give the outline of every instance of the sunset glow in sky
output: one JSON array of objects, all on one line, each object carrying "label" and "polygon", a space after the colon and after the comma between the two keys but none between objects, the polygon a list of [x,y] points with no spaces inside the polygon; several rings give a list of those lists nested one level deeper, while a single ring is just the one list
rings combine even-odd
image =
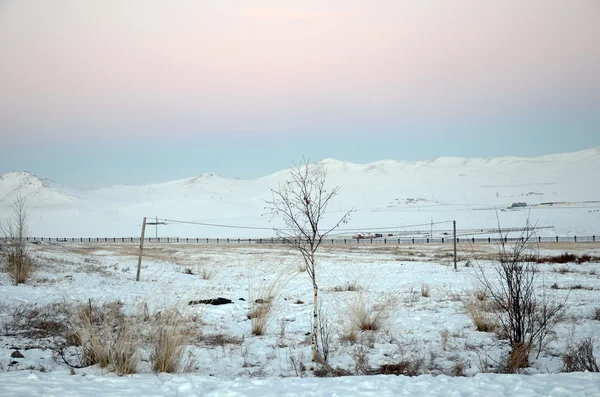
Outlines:
[{"label": "sunset glow in sky", "polygon": [[600,146],[600,2],[596,0],[368,0],[295,1],[203,0],[0,0],[0,146],[0,173],[24,169],[65,184],[144,183],[214,172],[233,177],[253,178],[284,168],[304,155],[314,161],[328,156],[359,163],[387,158],[413,160],[444,156],[531,156]]}]

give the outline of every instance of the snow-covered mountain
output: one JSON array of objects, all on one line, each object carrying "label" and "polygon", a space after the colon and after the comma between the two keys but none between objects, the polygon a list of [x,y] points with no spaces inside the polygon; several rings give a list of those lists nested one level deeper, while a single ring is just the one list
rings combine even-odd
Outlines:
[{"label": "snow-covered mountain", "polygon": [[[594,234],[600,233],[600,147],[583,151],[530,158],[507,157],[497,158],[465,158],[443,157],[422,161],[383,160],[367,164],[359,164],[326,158],[310,165],[326,171],[328,184],[342,188],[330,205],[330,219],[351,208],[356,209],[347,228],[358,230],[369,228],[419,224],[456,219],[460,228],[484,228],[497,226],[497,216],[504,227],[522,226],[527,217],[541,226],[555,226],[554,230],[544,232],[551,235]],[[82,190],[66,187],[25,172],[13,172],[0,176],[0,217],[8,216],[10,204],[17,194],[27,196],[32,234],[47,237],[75,237],[134,236],[139,234],[139,226],[144,216],[230,225],[266,227],[280,226],[279,221],[266,214],[265,201],[271,197],[270,188],[275,189],[288,178],[289,170],[284,170],[253,180],[233,179],[211,174],[155,184],[132,186],[114,186],[92,190]],[[270,235],[270,231],[171,224],[157,231],[163,236],[216,237],[252,237]],[[519,211],[501,211],[515,202],[526,202],[528,207]]]}]

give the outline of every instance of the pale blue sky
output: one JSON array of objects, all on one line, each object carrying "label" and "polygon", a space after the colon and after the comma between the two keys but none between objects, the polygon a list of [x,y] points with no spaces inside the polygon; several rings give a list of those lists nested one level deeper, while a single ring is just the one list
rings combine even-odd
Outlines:
[{"label": "pale blue sky", "polygon": [[86,187],[157,182],[213,172],[230,177],[255,178],[286,168],[303,156],[315,161],[327,157],[361,163],[384,159],[423,160],[440,156],[532,156],[600,147],[600,2],[593,0],[489,0],[433,0],[427,1],[391,0],[299,1],[284,0],[230,1],[93,0],[5,0],[0,2],[0,141],[0,173],[22,169],[67,185]]}]

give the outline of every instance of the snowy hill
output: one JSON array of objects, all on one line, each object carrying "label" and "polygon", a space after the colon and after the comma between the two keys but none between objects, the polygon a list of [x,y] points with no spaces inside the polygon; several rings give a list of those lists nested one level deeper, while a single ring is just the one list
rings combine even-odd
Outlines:
[{"label": "snowy hill", "polygon": [[[339,213],[354,207],[355,211],[348,227],[356,229],[418,224],[456,219],[460,228],[484,228],[497,226],[497,214],[504,227],[522,226],[528,216],[540,226],[554,226],[555,230],[547,231],[549,235],[599,234],[600,184],[596,183],[600,170],[600,147],[572,153],[557,154],[531,158],[504,157],[500,158],[465,158],[443,157],[422,161],[383,160],[367,164],[357,164],[328,158],[310,165],[327,171],[329,185],[342,187],[340,193],[330,205],[331,220]],[[25,172],[13,172],[0,176],[0,217],[7,215],[10,203],[17,194],[26,195],[29,207],[32,234],[47,237],[72,237],[137,236],[142,216],[245,226],[270,227],[280,225],[265,212],[265,200],[270,199],[270,190],[287,179],[290,170],[283,170],[254,180],[232,179],[213,174],[154,184],[134,186],[116,186],[86,191],[68,188]],[[254,237],[270,235],[270,231],[170,225],[161,229],[161,236],[214,237]],[[515,202],[526,202],[528,207],[519,211],[502,211]],[[560,203],[549,206],[542,203]]]}]

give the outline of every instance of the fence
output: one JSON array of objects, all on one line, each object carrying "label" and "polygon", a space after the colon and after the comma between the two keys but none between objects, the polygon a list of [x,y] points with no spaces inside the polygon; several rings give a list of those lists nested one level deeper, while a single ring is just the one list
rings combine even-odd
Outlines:
[{"label": "fence", "polygon": [[[344,238],[329,238],[323,240],[323,244],[338,245],[397,245],[420,244],[440,244],[453,243],[452,236],[437,238],[374,238],[370,239]],[[266,244],[281,245],[286,244],[287,240],[280,238],[256,238],[252,239],[230,238],[187,238],[166,237],[162,238],[145,238],[143,243],[188,244],[232,244]],[[60,238],[28,237],[25,241],[32,242],[65,243],[140,243],[140,238],[130,237],[79,238]],[[546,237],[536,236],[529,239],[533,242],[548,243],[571,242],[596,242],[596,235],[590,236],[562,236]],[[475,244],[482,243],[497,243],[501,241],[510,242],[523,241],[524,237],[510,238],[477,238],[457,237],[457,243],[471,243]],[[9,241],[5,237],[0,240]]]}]

